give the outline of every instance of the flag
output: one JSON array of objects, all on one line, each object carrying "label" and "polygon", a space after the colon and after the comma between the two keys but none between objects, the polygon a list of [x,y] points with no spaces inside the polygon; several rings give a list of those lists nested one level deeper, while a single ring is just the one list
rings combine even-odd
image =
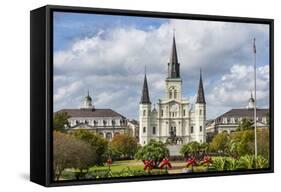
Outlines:
[{"label": "flag", "polygon": [[255,55],[256,53],[256,47],[255,43],[255,39],[254,37],[253,44],[253,51]]}]

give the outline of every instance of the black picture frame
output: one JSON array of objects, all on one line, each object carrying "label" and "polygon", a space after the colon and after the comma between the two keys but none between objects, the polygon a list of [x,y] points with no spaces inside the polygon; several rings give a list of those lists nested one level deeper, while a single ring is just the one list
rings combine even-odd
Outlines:
[{"label": "black picture frame", "polygon": [[[274,173],[274,19],[236,17],[209,15],[203,15],[178,13],[155,12],[131,10],[124,10],[97,8],[49,5],[30,11],[30,70],[31,78],[30,83],[31,87],[30,94],[30,124],[30,180],[38,184],[49,187],[54,186],[76,185],[121,182],[144,181],[168,179],[191,178],[202,177],[221,176],[247,174],[270,173]],[[167,18],[212,21],[267,24],[270,26],[270,104],[270,168],[262,169],[258,169],[221,172],[191,173],[193,174],[179,174],[155,176],[117,178],[98,180],[60,181],[56,182],[52,181],[52,127],[53,105],[53,33],[53,11],[106,14],[115,15],[138,16],[146,17]]]}]

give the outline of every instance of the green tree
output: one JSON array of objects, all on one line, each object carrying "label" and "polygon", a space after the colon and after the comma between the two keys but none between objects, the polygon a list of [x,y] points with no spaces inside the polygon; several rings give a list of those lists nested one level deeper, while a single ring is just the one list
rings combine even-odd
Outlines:
[{"label": "green tree", "polygon": [[253,124],[255,123],[251,120],[244,118],[239,122],[237,130],[238,131],[250,130],[253,129]]},{"label": "green tree", "polygon": [[120,158],[131,159],[133,158],[136,152],[137,148],[138,147],[137,142],[135,138],[129,135],[125,134],[121,134],[114,136],[111,142],[110,143],[110,147],[115,154],[119,154],[119,156]]},{"label": "green tree", "polygon": [[180,152],[185,158],[188,158],[190,156],[194,156],[198,159],[205,155],[208,151],[209,149],[209,145],[207,143],[203,143],[199,144],[201,143],[195,141],[182,145]]},{"label": "green tree", "polygon": [[[237,156],[243,156],[249,154],[253,154],[254,152],[254,144],[253,146],[254,138],[254,134],[253,130],[247,130],[243,131],[238,131],[230,135],[230,141],[228,147],[228,151]],[[233,150],[231,152],[231,142],[234,142],[236,146],[235,146]]]},{"label": "green tree", "polygon": [[88,143],[95,148],[95,153],[97,154],[96,163],[98,165],[103,165],[103,164],[106,160],[108,158],[106,153],[108,149],[108,141],[99,135],[86,130],[78,130],[74,132],[74,136],[77,138],[82,140]]},{"label": "green tree", "polygon": [[65,130],[66,129],[64,128],[69,126],[69,121],[68,123],[69,115],[65,112],[58,112],[53,115],[53,130],[63,132],[67,131]]},{"label": "green tree", "polygon": [[139,149],[136,154],[135,157],[136,159],[141,160],[154,160],[156,164],[156,166],[160,166],[159,165],[163,159],[164,158],[168,156],[169,156],[169,150],[165,144],[163,142],[159,141],[151,140],[148,144],[140,148]]},{"label": "green tree", "polygon": [[225,154],[227,150],[227,145],[229,141],[229,137],[228,133],[224,132],[220,133],[217,133],[219,134],[215,135],[210,144],[210,150],[214,152]]},{"label": "green tree", "polygon": [[73,168],[78,169],[80,174],[76,175],[77,179],[81,178],[83,176],[88,172],[89,168],[95,164],[95,160],[96,156],[95,151],[92,146],[85,142],[76,138],[71,135],[64,133],[56,131],[54,131],[53,136],[53,164],[54,172],[53,170],[54,175],[53,176],[55,180],[59,180],[61,176],[64,169],[69,168]]},{"label": "green tree", "polygon": [[209,147],[210,147],[208,143],[204,142],[205,143],[201,143],[199,146],[199,150],[204,154],[208,153],[209,151]]}]

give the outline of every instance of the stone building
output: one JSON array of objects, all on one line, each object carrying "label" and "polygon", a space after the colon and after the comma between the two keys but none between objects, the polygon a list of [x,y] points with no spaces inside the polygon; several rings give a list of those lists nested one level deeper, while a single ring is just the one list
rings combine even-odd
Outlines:
[{"label": "stone building", "polygon": [[111,140],[115,134],[129,134],[134,133],[128,125],[128,119],[122,115],[115,111],[111,109],[107,109],[95,108],[92,104],[92,99],[89,94],[85,98],[81,107],[76,109],[61,109],[55,113],[65,112],[71,117],[68,119],[69,123],[68,131],[73,131],[81,129],[90,131],[99,134],[106,139]]},{"label": "stone building", "polygon": [[151,139],[178,144],[187,143],[191,141],[205,142],[206,134],[205,130],[206,110],[206,103],[204,93],[202,76],[200,71],[199,83],[196,102],[194,108],[188,99],[185,99],[182,94],[182,85],[183,83],[180,72],[180,65],[178,61],[175,37],[173,35],[172,45],[172,49],[169,63],[168,64],[168,75],[165,81],[166,89],[164,97],[158,100],[156,107],[152,108],[149,93],[148,82],[146,74],[144,75],[144,79],[141,98],[139,106],[139,132],[140,144],[143,145],[147,144]]},{"label": "stone building", "polygon": [[[226,132],[230,133],[236,131],[240,121],[245,118],[246,119],[253,120],[254,118],[254,103],[255,101],[251,93],[251,96],[246,107],[242,108],[235,108],[228,111],[221,115],[215,119],[206,121],[206,130],[208,137],[210,137],[215,134],[217,133]],[[269,112],[269,109],[267,109],[257,108],[257,127],[260,128],[264,128],[268,127],[268,122],[267,116]]]}]

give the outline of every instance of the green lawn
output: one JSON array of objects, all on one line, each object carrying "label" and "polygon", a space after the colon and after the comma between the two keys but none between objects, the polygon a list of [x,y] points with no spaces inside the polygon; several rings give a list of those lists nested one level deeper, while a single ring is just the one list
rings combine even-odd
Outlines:
[{"label": "green lawn", "polygon": [[[144,166],[142,161],[136,160],[124,160],[122,161],[113,161],[112,165],[110,167],[111,172],[113,176],[116,175],[120,174],[122,172],[126,172],[130,173],[130,171],[136,171],[143,174],[148,174],[144,172]],[[103,166],[95,166],[90,168],[89,173],[95,175],[100,175],[100,177],[102,177],[108,173],[109,169],[109,168],[106,164]],[[184,161],[172,161],[171,163],[173,167],[173,168],[169,170],[169,174],[181,173],[186,166],[186,162]],[[74,175],[75,169],[68,169],[63,172],[62,180],[63,179],[73,179]],[[204,172],[204,167],[202,166],[197,166],[193,168],[195,172]],[[153,169],[152,172],[156,174],[164,174],[164,170],[157,169]],[[130,176],[132,175],[127,175]]]},{"label": "green lawn", "polygon": [[[110,167],[111,171],[114,172],[121,171],[128,168],[128,167],[132,170],[143,170],[143,165],[141,161],[133,160],[126,160],[124,161],[117,161],[113,162],[113,163]],[[107,171],[109,167],[106,165],[102,166],[95,166],[91,168],[90,167],[90,171]]]}]

